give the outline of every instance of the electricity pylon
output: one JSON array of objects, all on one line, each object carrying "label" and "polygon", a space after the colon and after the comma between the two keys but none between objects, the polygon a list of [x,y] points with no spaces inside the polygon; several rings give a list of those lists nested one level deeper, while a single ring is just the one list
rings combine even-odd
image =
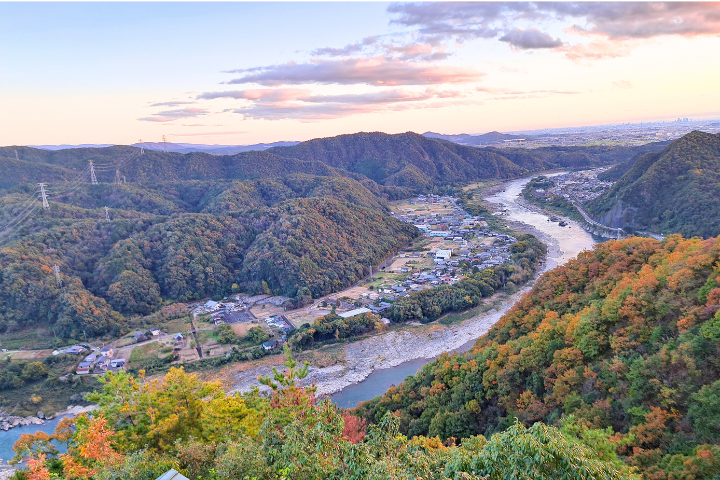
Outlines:
[{"label": "electricity pylon", "polygon": [[105,217],[107,222],[110,222],[109,209],[106,205],[104,208],[105,212]]},{"label": "electricity pylon", "polygon": [[98,183],[95,173],[94,166],[92,161],[89,161],[90,166],[90,170],[91,184],[95,185],[99,184]]},{"label": "electricity pylon", "polygon": [[62,280],[60,276],[60,270],[58,265],[54,265],[53,267],[53,271],[55,276],[57,285],[58,287],[62,287]]},{"label": "electricity pylon", "polygon": [[45,188],[46,184],[42,183],[37,184],[40,188],[40,197],[41,195],[43,209],[47,210],[48,209],[50,208],[47,199],[47,194],[45,190]]}]

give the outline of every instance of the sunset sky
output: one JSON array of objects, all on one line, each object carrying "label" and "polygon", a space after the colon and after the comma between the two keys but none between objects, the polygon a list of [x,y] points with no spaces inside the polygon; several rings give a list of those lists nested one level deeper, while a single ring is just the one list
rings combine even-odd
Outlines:
[{"label": "sunset sky", "polygon": [[240,144],[307,139],[361,131],[475,133],[720,115],[720,3],[294,3],[0,3],[0,145],[107,143],[125,144],[143,140],[214,144]]}]

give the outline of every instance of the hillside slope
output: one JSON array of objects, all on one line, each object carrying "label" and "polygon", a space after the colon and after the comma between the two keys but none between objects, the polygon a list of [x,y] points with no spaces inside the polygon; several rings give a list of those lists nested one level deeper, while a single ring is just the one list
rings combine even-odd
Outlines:
[{"label": "hillside slope", "polygon": [[679,233],[685,236],[713,237],[720,234],[720,134],[711,134],[700,132],[693,132],[672,143],[660,152],[648,153],[632,161],[615,168],[628,170],[609,191],[586,205],[587,209],[602,223],[615,227],[628,227],[641,230],[650,230],[662,233]]},{"label": "hillside slope", "polygon": [[527,425],[537,422],[555,423],[565,416],[584,428],[610,428],[615,447],[627,462],[640,468],[647,478],[710,478],[720,471],[720,449],[720,356],[720,237],[707,240],[681,238],[675,234],[661,242],[645,238],[610,241],[543,275],[537,283],[467,354],[441,357],[386,394],[358,407],[361,414],[376,422],[388,411],[398,412],[403,434],[464,438],[479,433],[489,434],[507,428],[517,418]]},{"label": "hillside slope", "polygon": [[[28,203],[36,205],[22,225],[3,230],[0,239],[0,332],[14,331],[33,326],[54,326],[58,336],[73,337],[82,331],[93,337],[125,330],[131,317],[151,313],[160,307],[162,300],[186,301],[226,295],[234,291],[269,292],[294,298],[299,302],[344,288],[360,279],[369,268],[419,235],[419,230],[390,216],[385,202],[356,181],[341,177],[322,177],[300,174],[282,178],[247,181],[194,181],[123,185],[79,185],[66,193],[53,196],[49,211],[37,206],[36,194],[28,187],[0,198],[0,220],[4,224],[26,210]],[[59,265],[64,286],[58,289],[52,270],[53,265]],[[109,208],[110,221],[105,221],[104,206]]]}]

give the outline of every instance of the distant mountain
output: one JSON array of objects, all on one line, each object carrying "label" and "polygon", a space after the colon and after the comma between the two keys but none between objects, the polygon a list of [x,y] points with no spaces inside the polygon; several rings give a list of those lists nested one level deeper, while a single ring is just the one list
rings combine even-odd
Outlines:
[{"label": "distant mountain", "polygon": [[82,148],[101,148],[113,146],[113,144],[88,144],[70,145],[64,144],[62,145],[43,145],[31,146],[31,147],[40,149],[45,150],[49,150],[53,151],[69,149]]},{"label": "distant mountain", "polygon": [[472,146],[489,145],[502,142],[509,140],[527,139],[531,137],[518,135],[506,134],[495,131],[484,134],[474,135],[468,134],[444,135],[432,132],[426,132],[422,135],[429,138],[442,139],[463,145]]},{"label": "distant mountain", "polygon": [[264,150],[278,146],[291,146],[300,142],[294,141],[278,141],[280,142],[254,144],[250,145],[210,145],[179,143],[145,142],[142,144],[136,143],[133,146],[159,151],[176,152],[180,153],[201,152],[217,155],[232,155],[243,152]]},{"label": "distant mountain", "polygon": [[533,149],[511,148],[471,147],[410,132],[396,135],[375,132],[363,133],[311,140],[291,146],[278,146],[262,151],[248,151],[230,155],[215,155],[205,152],[178,153],[146,149],[141,156],[139,148],[131,146],[45,150],[28,147],[0,147],[0,189],[26,183],[73,181],[93,160],[99,182],[113,182],[116,168],[127,182],[275,178],[297,173],[353,178],[375,193],[394,196],[401,193],[425,191],[433,187],[459,184],[470,181],[512,178],[531,172],[557,168],[588,168],[623,162],[644,151],[663,148],[656,145],[637,147],[548,147]]},{"label": "distant mountain", "polygon": [[[181,153],[202,152],[217,155],[231,155],[247,151],[262,150],[278,146],[291,146],[300,142],[295,141],[282,141],[278,142],[253,144],[251,145],[212,145],[181,143],[145,142],[141,144],[137,142],[131,146],[139,147],[143,147],[150,150]],[[34,148],[53,151],[82,148],[103,148],[113,146],[112,144],[81,144],[79,145],[47,145],[31,146]]]},{"label": "distant mountain", "polygon": [[720,234],[720,134],[711,134],[695,131],[673,142],[661,151],[648,153],[615,168],[628,170],[609,191],[586,205],[587,209],[601,222],[614,227],[626,227],[641,230],[649,230],[661,233],[679,233],[686,237],[698,236],[713,237]]}]

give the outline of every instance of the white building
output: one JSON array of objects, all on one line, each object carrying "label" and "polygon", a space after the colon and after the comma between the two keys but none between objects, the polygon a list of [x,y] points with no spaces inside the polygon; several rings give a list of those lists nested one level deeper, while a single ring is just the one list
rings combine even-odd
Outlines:
[{"label": "white building", "polygon": [[370,313],[371,311],[370,309],[366,308],[359,308],[346,312],[337,314],[343,318],[349,318],[365,313]]},{"label": "white building", "polygon": [[435,256],[435,260],[442,260],[444,261],[450,259],[452,255],[452,250],[447,249],[447,250],[442,249],[438,249],[436,252]]}]

